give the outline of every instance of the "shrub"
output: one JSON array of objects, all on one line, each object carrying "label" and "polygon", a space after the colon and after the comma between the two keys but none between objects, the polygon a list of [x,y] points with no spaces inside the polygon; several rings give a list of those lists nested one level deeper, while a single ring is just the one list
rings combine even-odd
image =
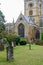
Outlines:
[{"label": "shrub", "polygon": [[15,34],[10,34],[10,33],[6,35],[6,37],[9,43],[15,42],[14,43],[14,45],[18,45],[18,44],[20,40],[20,36],[19,36]]},{"label": "shrub", "polygon": [[39,44],[40,40],[38,38],[35,42],[36,45],[41,45]]},{"label": "shrub", "polygon": [[35,44],[38,45],[43,45],[43,40],[36,40]]},{"label": "shrub", "polygon": [[41,35],[41,40],[43,40],[43,32]]},{"label": "shrub", "polygon": [[13,38],[12,34],[7,34],[6,37],[8,42],[11,43],[13,39]]},{"label": "shrub", "polygon": [[21,36],[15,35],[15,41],[16,45],[18,45],[20,41],[20,37]]},{"label": "shrub", "polygon": [[43,40],[40,40],[39,44],[42,45],[43,45]]},{"label": "shrub", "polygon": [[21,44],[19,45],[26,45],[27,41],[26,40],[22,38],[19,43]]},{"label": "shrub", "polygon": [[6,35],[6,38],[9,43],[12,43],[10,42],[14,41],[15,37],[14,34],[10,34],[10,33]]},{"label": "shrub", "polygon": [[6,38],[3,38],[3,44],[7,44],[8,42]]},{"label": "shrub", "polygon": [[6,30],[2,31],[2,35],[4,39],[8,33],[8,32],[9,31]]}]

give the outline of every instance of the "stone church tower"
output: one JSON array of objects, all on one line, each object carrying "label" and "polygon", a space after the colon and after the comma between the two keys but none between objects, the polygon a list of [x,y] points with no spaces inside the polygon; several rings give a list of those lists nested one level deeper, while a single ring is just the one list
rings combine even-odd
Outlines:
[{"label": "stone church tower", "polygon": [[24,15],[26,16],[30,16],[33,20],[34,21],[35,21],[38,26],[39,24],[39,18],[42,14],[42,0],[24,0]]}]

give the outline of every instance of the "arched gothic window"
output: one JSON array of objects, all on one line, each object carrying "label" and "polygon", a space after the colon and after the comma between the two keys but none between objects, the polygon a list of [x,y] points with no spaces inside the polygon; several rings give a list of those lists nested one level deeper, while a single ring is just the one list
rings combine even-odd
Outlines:
[{"label": "arched gothic window", "polygon": [[20,37],[24,37],[24,26],[21,22],[18,27],[18,35],[20,35]]},{"label": "arched gothic window", "polygon": [[36,39],[40,39],[40,33],[38,29],[36,32]]}]

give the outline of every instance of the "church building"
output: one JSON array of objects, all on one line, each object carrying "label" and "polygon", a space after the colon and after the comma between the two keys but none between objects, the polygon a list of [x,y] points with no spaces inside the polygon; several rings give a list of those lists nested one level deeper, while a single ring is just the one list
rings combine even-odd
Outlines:
[{"label": "church building", "polygon": [[40,29],[39,28],[40,16],[42,16],[42,0],[24,0],[24,15],[22,14],[20,14],[15,24],[15,32],[22,37],[23,37],[29,40],[32,39],[40,38]]},{"label": "church building", "polygon": [[18,18],[15,24],[15,33],[19,35],[21,36],[19,37],[23,37],[27,39],[28,41],[28,39],[32,39],[33,38],[34,40],[35,36],[34,27],[36,26],[35,22],[30,18],[31,17],[25,16],[21,13]]},{"label": "church building", "polygon": [[24,0],[24,16],[21,12],[15,24],[13,21],[14,25],[13,23],[13,32],[14,32],[19,35],[19,36],[27,39],[28,40],[33,39],[37,39],[38,38],[39,40],[40,36],[40,29],[39,29],[42,23],[41,24],[41,19],[42,21],[43,23],[43,20],[41,18],[43,17],[43,1],[41,0]]}]

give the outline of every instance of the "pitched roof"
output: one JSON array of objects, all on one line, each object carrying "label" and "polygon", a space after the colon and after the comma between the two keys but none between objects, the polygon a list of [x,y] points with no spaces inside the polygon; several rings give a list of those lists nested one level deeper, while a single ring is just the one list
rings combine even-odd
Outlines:
[{"label": "pitched roof", "polygon": [[20,17],[21,17],[28,23],[34,25],[36,25],[34,21],[28,16],[25,16],[21,13],[18,18],[17,20],[17,22]]},{"label": "pitched roof", "polygon": [[30,17],[26,16],[23,17],[27,20],[25,21],[31,24],[35,25],[35,23]]}]

